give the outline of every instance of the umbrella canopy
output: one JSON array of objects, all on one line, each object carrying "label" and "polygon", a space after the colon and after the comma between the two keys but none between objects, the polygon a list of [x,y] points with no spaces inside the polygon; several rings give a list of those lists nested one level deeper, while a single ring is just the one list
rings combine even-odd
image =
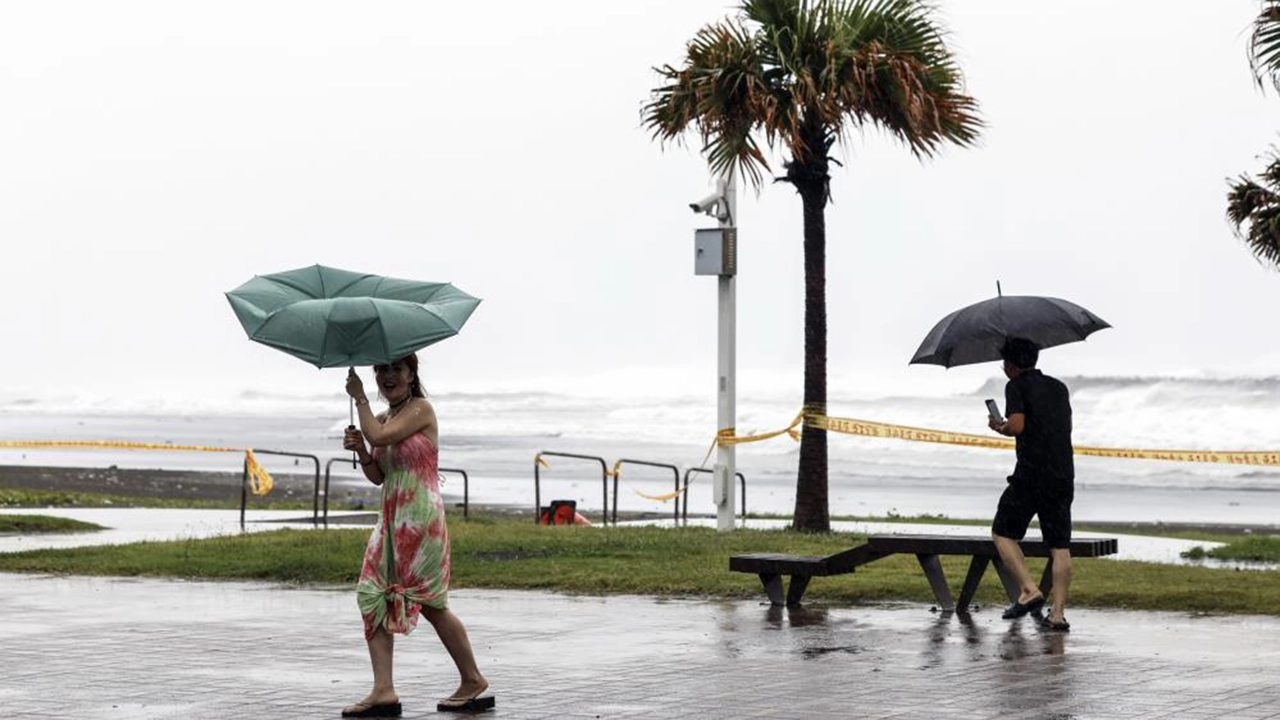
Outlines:
[{"label": "umbrella canopy", "polygon": [[1082,307],[1058,298],[1030,296],[1001,296],[963,308],[945,317],[930,331],[911,360],[910,364],[933,364],[949,367],[1000,360],[1000,349],[1007,337],[1025,338],[1044,348],[1083,340],[1093,332],[1110,327],[1108,323]]},{"label": "umbrella canopy", "polygon": [[481,301],[447,283],[422,282],[377,276],[317,265],[253,278],[225,295],[250,339],[294,355],[320,368],[388,364],[417,350],[456,334]]}]

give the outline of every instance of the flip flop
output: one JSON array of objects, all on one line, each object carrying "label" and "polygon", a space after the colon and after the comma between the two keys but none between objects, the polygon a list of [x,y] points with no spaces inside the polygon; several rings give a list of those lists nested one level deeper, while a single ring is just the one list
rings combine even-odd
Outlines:
[{"label": "flip flop", "polygon": [[358,703],[341,712],[341,717],[352,718],[365,718],[398,717],[402,715],[402,705],[399,701],[391,703],[382,703],[378,704]]},{"label": "flip flop", "polygon": [[1060,632],[1069,632],[1070,628],[1070,624],[1064,619],[1060,622],[1053,622],[1046,616],[1041,623],[1044,628],[1051,631]]},{"label": "flip flop", "polygon": [[496,700],[494,696],[486,692],[468,697],[451,697],[437,702],[437,712],[453,712],[476,713],[482,712],[492,709],[496,706]]},{"label": "flip flop", "polygon": [[1016,601],[1005,610],[1002,614],[1002,619],[1016,619],[1037,611],[1042,609],[1046,602],[1046,598],[1042,595],[1024,604]]}]

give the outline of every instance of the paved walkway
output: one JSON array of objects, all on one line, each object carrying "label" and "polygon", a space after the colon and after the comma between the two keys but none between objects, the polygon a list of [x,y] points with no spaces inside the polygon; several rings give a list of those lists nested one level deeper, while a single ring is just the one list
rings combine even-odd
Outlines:
[{"label": "paved walkway", "polygon": [[[1075,610],[1069,614],[1077,629],[1067,636],[1043,633],[1025,620],[1003,622],[994,608],[980,610],[970,621],[933,615],[920,605],[815,607],[802,612],[777,611],[749,601],[664,601],[633,597],[575,597],[543,593],[476,590],[454,592],[453,607],[468,625],[480,661],[498,696],[497,718],[1062,718],[1280,718],[1280,620],[1269,618],[1206,618],[1172,614]],[[255,584],[0,575],[0,718],[327,718],[365,693],[370,676],[352,593]],[[437,717],[433,699],[450,693],[457,678],[426,622],[418,632],[398,644],[397,673],[407,718]]]}]

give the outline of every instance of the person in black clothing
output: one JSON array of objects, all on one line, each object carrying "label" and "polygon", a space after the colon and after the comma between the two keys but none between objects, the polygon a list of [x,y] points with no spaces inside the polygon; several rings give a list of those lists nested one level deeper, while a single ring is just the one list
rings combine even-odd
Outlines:
[{"label": "person in black clothing", "polygon": [[1029,575],[1018,541],[1023,538],[1033,516],[1038,516],[1044,541],[1051,550],[1053,567],[1050,611],[1044,622],[1049,629],[1064,631],[1070,629],[1064,615],[1066,596],[1072,573],[1070,552],[1071,528],[1071,508],[1074,492],[1074,467],[1071,437],[1072,425],[1069,392],[1063,383],[1036,370],[1039,349],[1030,340],[1009,337],[1001,350],[1004,371],[1009,380],[1006,386],[1006,418],[1002,424],[990,418],[989,425],[996,432],[1016,439],[1016,466],[1000,499],[992,527],[992,536],[1001,559],[1021,587],[1019,599],[1005,611],[1004,618],[1015,618],[1040,610],[1047,600]]}]

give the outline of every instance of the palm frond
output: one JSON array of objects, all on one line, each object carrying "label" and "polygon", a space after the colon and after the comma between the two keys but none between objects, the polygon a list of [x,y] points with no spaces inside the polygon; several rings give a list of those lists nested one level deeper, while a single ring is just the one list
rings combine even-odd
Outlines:
[{"label": "palm frond", "polygon": [[1249,60],[1256,80],[1261,88],[1267,82],[1280,91],[1280,0],[1263,0],[1262,8],[1254,23],[1249,45]]},{"label": "palm frond", "polygon": [[1226,215],[1236,235],[1245,242],[1258,260],[1280,269],[1280,191],[1280,155],[1272,154],[1270,162],[1259,178],[1267,185],[1265,186],[1244,174],[1234,181],[1229,181],[1228,202]]},{"label": "palm frond", "polygon": [[761,182],[761,170],[768,170],[768,162],[751,135],[759,117],[768,112],[763,78],[764,68],[755,52],[755,44],[748,29],[742,23],[729,20],[702,28],[687,45],[685,64],[679,68],[665,66],[656,70],[669,83],[653,90],[651,101],[641,110],[644,124],[659,142],[677,141],[691,125],[697,128],[713,172],[722,173],[738,170],[756,186]]},{"label": "palm frond", "polygon": [[874,123],[905,143],[916,156],[932,156],[945,143],[972,145],[983,127],[974,99],[964,93],[962,73],[946,45],[946,34],[933,19],[933,7],[922,0],[744,0],[738,16],[703,28],[688,45],[683,66],[657,69],[667,84],[654,90],[650,103],[643,108],[644,124],[660,142],[677,141],[689,126],[696,126],[714,170],[738,168],[758,186],[761,171],[769,168],[757,134],[769,149],[785,148],[793,163],[826,163],[831,139],[844,140],[852,129]]}]

